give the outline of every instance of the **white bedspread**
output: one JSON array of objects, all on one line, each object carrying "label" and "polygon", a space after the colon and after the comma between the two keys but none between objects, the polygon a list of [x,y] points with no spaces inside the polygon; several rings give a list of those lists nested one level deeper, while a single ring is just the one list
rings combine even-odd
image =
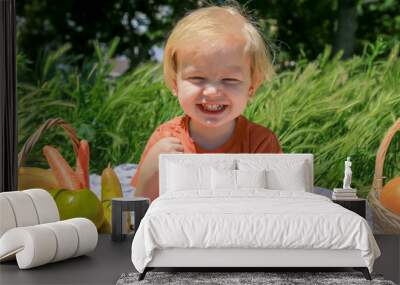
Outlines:
[{"label": "white bedspread", "polygon": [[141,273],[152,258],[154,249],[175,248],[282,248],[323,249],[358,249],[371,273],[374,261],[381,253],[366,221],[358,215],[334,203],[327,198],[320,195],[304,192],[269,190],[249,189],[223,193],[216,197],[203,192],[200,197],[197,191],[188,191],[177,193],[168,193],[154,200],[136,232],[132,245],[132,261],[136,269]]}]

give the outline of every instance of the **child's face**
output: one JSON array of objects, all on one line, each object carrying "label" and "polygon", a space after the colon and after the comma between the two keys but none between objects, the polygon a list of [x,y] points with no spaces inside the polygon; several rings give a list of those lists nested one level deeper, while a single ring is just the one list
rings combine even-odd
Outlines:
[{"label": "child's face", "polygon": [[178,97],[180,104],[187,115],[193,120],[207,127],[219,127],[231,122],[236,118],[243,113],[250,95],[254,92],[251,82],[250,60],[249,56],[245,54],[244,50],[245,42],[233,37],[227,37],[216,44],[212,45],[204,41],[191,44],[178,50],[177,57],[177,77],[174,83],[174,95]]}]

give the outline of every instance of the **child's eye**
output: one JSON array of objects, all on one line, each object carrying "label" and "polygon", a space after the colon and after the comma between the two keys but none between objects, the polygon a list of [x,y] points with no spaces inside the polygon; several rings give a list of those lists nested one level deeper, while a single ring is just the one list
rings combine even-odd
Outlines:
[{"label": "child's eye", "polygon": [[205,79],[204,77],[192,76],[194,77],[189,77],[189,80],[196,81],[201,81]]},{"label": "child's eye", "polygon": [[223,81],[225,83],[231,84],[235,84],[240,82],[240,80],[233,78],[224,78]]}]

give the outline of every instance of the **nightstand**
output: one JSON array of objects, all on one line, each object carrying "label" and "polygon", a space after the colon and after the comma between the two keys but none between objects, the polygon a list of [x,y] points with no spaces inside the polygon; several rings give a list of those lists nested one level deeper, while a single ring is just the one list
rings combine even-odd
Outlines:
[{"label": "nightstand", "polygon": [[366,199],[358,198],[356,199],[350,199],[336,200],[332,199],[333,202],[340,205],[345,208],[350,210],[358,214],[365,219],[366,217]]},{"label": "nightstand", "polygon": [[134,213],[134,231],[136,231],[150,204],[150,200],[148,198],[140,197],[134,197],[128,198],[112,198],[112,233],[111,235],[112,241],[122,241],[126,239],[127,235],[123,228],[126,223],[127,215],[129,215],[132,210]]}]

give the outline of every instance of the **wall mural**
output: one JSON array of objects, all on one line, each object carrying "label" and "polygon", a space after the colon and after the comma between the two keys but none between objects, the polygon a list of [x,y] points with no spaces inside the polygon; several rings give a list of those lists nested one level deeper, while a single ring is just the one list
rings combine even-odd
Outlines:
[{"label": "wall mural", "polygon": [[[181,1],[171,1],[171,9],[162,4],[140,13],[113,0],[113,15],[122,19],[109,26],[102,24],[95,28],[81,18],[77,11],[62,12],[66,17],[66,28],[55,20],[57,11],[40,14],[49,16],[49,30],[37,28],[35,11],[46,8],[39,6],[36,10],[20,0],[17,8],[20,35],[17,68],[19,173],[18,178],[19,190],[41,188],[48,190],[56,201],[62,219],[79,216],[87,217],[93,221],[100,232],[111,232],[111,199],[117,197],[131,197],[136,193],[131,183],[149,137],[158,126],[184,113],[177,98],[164,82],[162,61],[165,38],[175,21],[183,15],[184,9],[180,10]],[[276,75],[272,80],[262,85],[247,106],[243,114],[247,119],[270,129],[276,134],[284,153],[312,153],[314,157],[314,185],[319,187],[319,194],[349,197],[353,195],[368,200],[367,218],[376,233],[400,234],[400,100],[398,85],[400,70],[399,47],[387,32],[382,30],[382,37],[373,37],[369,34],[360,39],[353,55],[344,59],[333,51],[329,42],[331,35],[320,34],[327,42],[318,43],[318,51],[306,40],[289,51],[284,48],[273,50]],[[285,36],[283,27],[278,28],[277,23],[286,23],[286,20],[259,22],[266,35],[274,40]],[[369,23],[360,15],[360,34],[371,30],[363,28]],[[98,24],[105,19],[89,14]],[[132,219],[128,216],[126,228],[131,228]],[[298,34],[295,27],[289,27],[292,35]],[[82,40],[79,33],[84,33],[90,40]],[[114,36],[116,29],[125,31]],[[335,189],[345,188],[346,194]],[[50,38],[55,41],[45,45]],[[263,7],[254,7],[265,12]],[[34,27],[38,35],[32,34]],[[337,11],[330,11],[333,17]],[[100,29],[97,34],[91,30]]]}]

